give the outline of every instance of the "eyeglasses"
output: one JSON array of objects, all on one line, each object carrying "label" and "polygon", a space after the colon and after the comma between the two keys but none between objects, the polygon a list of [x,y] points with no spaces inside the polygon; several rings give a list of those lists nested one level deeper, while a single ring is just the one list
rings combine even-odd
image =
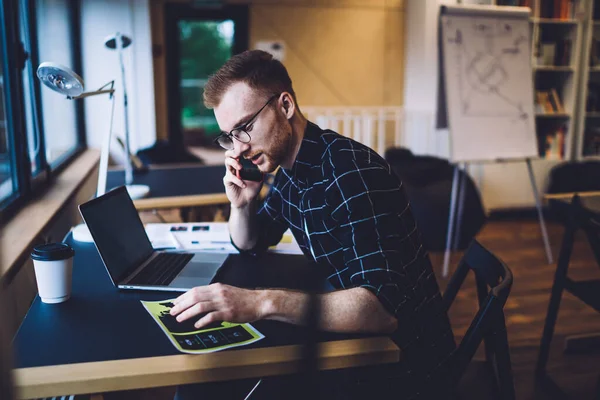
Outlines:
[{"label": "eyeglasses", "polygon": [[272,101],[280,96],[279,94],[272,96],[255,114],[251,116],[249,120],[241,126],[233,128],[229,133],[223,132],[213,141],[220,146],[225,149],[230,150],[234,148],[233,138],[242,143],[249,143],[252,139],[247,131],[249,125],[253,123],[262,110]]}]

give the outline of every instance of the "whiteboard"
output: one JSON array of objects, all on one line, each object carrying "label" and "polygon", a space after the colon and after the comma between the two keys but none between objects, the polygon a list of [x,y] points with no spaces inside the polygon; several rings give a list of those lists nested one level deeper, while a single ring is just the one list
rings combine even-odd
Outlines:
[{"label": "whiteboard", "polygon": [[442,88],[438,102],[438,112],[447,112],[447,122],[450,134],[450,157],[452,161],[480,161],[506,159],[521,159],[538,157],[535,123],[532,69],[531,62],[531,36],[528,8],[514,7],[472,6],[452,7],[444,6],[440,14],[440,75]]}]

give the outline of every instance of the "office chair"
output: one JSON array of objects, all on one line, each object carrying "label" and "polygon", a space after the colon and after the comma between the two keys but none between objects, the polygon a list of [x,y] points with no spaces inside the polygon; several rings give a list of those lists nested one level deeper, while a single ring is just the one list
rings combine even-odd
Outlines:
[{"label": "office chair", "polygon": [[[474,398],[481,399],[486,398],[515,399],[515,392],[503,308],[509,295],[513,280],[512,272],[502,261],[475,240],[473,240],[462,258],[443,295],[443,302],[446,313],[452,304],[469,271],[474,271],[479,304],[479,309],[461,342],[448,361],[450,377],[457,387],[460,398]],[[476,370],[488,372],[487,380],[492,382],[482,389],[490,395],[486,396],[475,393],[483,381],[479,375],[475,381],[467,379],[465,372],[482,341],[484,342],[486,358],[484,362],[487,368],[480,368]]]}]

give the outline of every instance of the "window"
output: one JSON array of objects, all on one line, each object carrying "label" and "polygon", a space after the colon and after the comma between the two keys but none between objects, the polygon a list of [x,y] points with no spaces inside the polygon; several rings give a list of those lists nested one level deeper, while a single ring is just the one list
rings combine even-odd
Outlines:
[{"label": "window", "polygon": [[[71,0],[35,0],[36,6],[35,11],[38,17],[36,21],[38,50],[38,58],[40,62],[49,61],[67,66],[71,69],[76,70],[74,53],[72,48],[73,38],[73,16],[66,18],[73,13]],[[53,91],[42,88],[41,93],[41,107],[43,111],[43,119],[45,150],[45,156],[48,163],[53,167],[77,148],[79,139],[76,114],[79,101],[70,100]]]},{"label": "window", "polygon": [[[12,166],[14,163],[10,150],[11,146],[7,132],[5,98],[3,94],[0,100],[0,202],[4,201],[10,197],[15,191],[15,187],[14,176]],[[4,85],[5,80],[4,77],[5,53],[3,43],[0,43],[0,51],[2,55],[2,62],[0,65],[0,86],[2,93],[5,94]]]},{"label": "window", "polygon": [[0,218],[5,219],[36,190],[50,183],[50,177],[85,147],[85,133],[82,128],[82,106],[42,86],[36,76],[37,67],[41,61],[50,61],[64,65],[74,70],[80,69],[78,30],[78,1],[60,0],[21,0],[0,3]]},{"label": "window", "polygon": [[248,6],[225,6],[220,9],[196,7],[178,4],[166,4],[167,65],[170,142],[177,147],[184,143],[192,143],[196,145],[212,145],[212,141],[220,133],[213,111],[205,108],[203,102],[203,90],[208,77],[233,55],[248,49]]},{"label": "window", "polygon": [[180,77],[181,125],[184,131],[201,130],[210,143],[220,132],[213,111],[206,108],[203,102],[203,91],[209,75],[213,73],[231,57],[235,27],[234,22],[230,19],[222,21],[199,21],[191,19],[183,19],[178,22],[180,55],[179,63]]}]

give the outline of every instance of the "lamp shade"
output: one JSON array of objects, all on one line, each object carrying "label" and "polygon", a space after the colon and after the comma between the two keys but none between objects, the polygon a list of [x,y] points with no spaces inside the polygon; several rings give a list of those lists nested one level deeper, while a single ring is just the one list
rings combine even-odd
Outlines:
[{"label": "lamp shade", "polygon": [[50,62],[44,62],[37,68],[37,75],[43,84],[54,91],[70,97],[76,97],[82,94],[84,90],[84,83],[81,77],[69,68],[62,65]]}]

